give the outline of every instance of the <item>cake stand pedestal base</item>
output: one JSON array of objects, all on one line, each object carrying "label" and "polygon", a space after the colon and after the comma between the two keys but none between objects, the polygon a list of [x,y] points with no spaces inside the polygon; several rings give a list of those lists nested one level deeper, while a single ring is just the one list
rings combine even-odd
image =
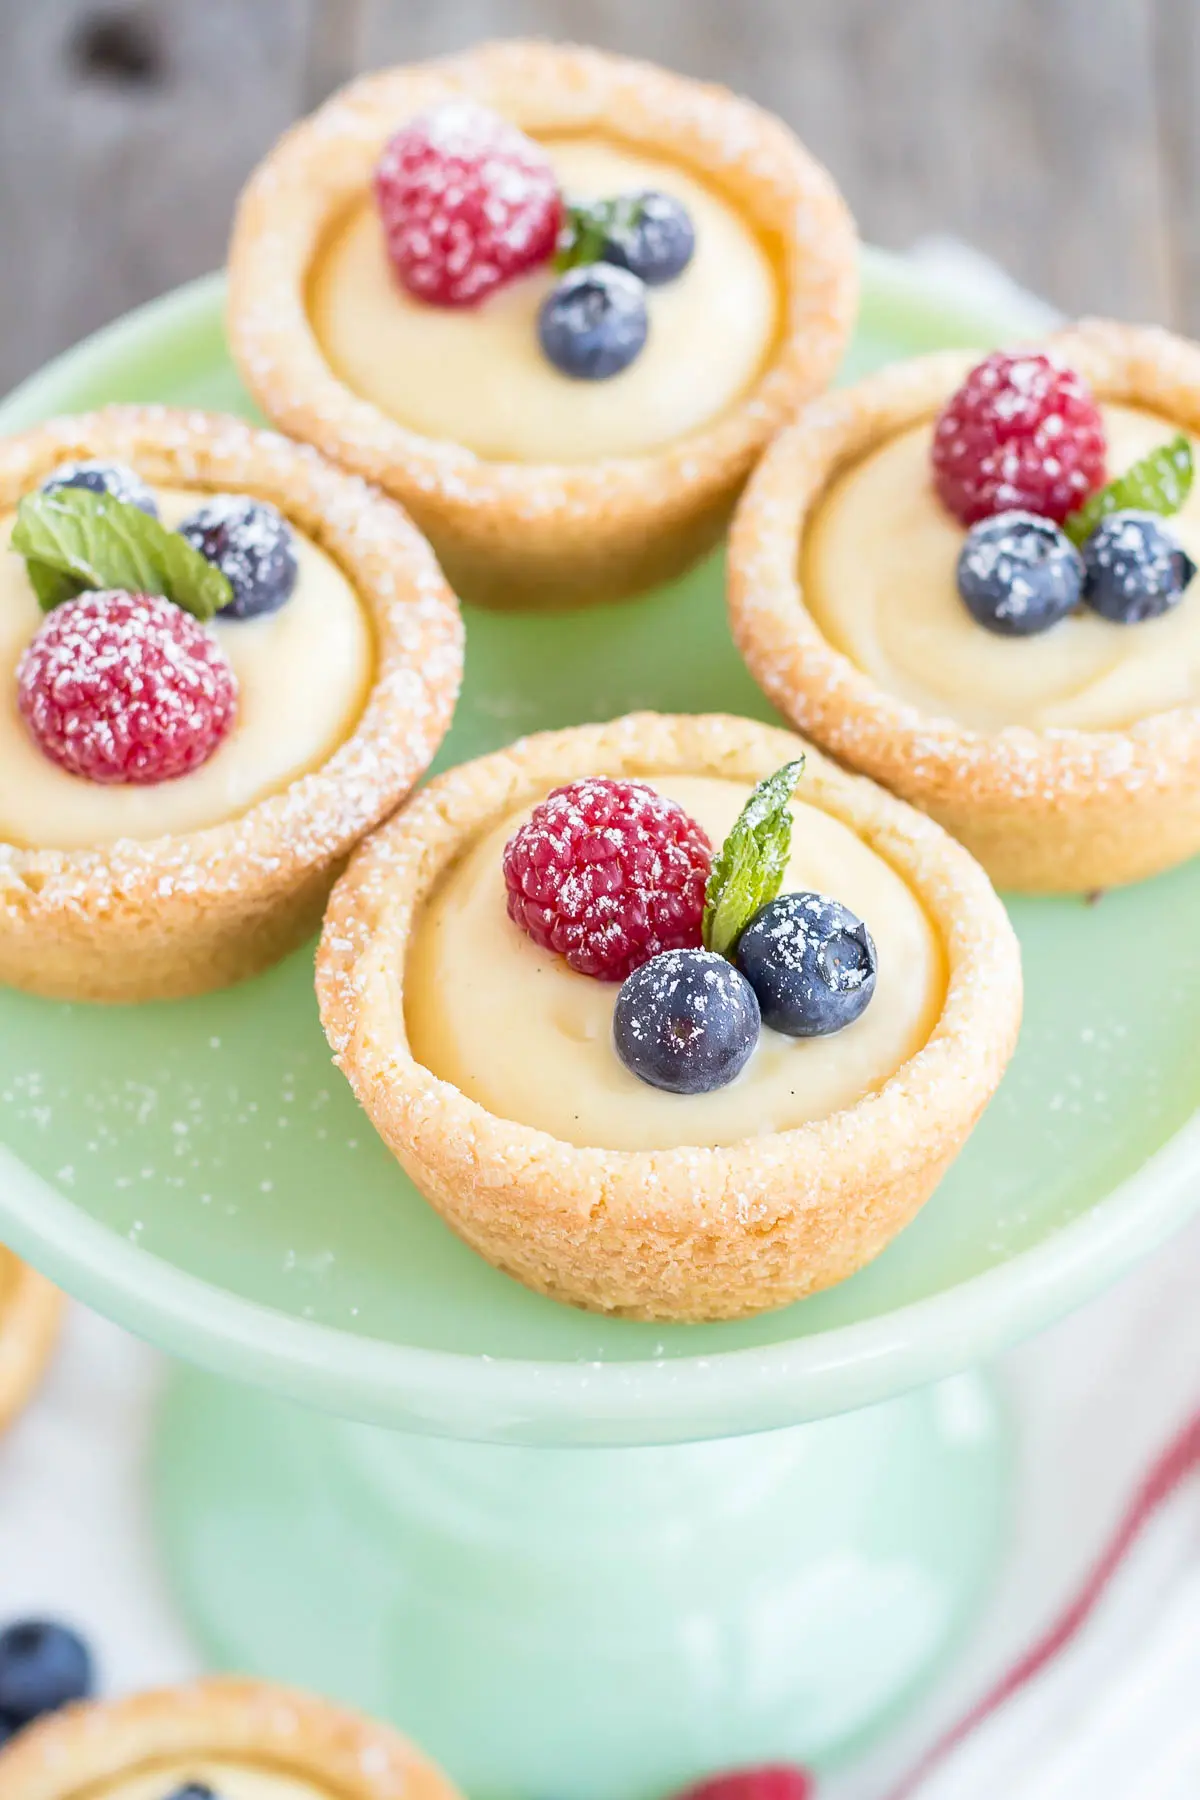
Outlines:
[{"label": "cake stand pedestal base", "polygon": [[204,1647],[220,1664],[313,1687],[395,1721],[445,1764],[474,1800],[606,1800],[656,1795],[712,1769],[763,1759],[826,1760],[884,1724],[935,1666],[969,1616],[993,1561],[1003,1514],[1006,1462],[1002,1422],[989,1387],[969,1374],[864,1411],[768,1434],[665,1448],[575,1449],[505,1447],[405,1435],[343,1422],[183,1369],[171,1385],[157,1445],[157,1496],[163,1540],[178,1596]]}]

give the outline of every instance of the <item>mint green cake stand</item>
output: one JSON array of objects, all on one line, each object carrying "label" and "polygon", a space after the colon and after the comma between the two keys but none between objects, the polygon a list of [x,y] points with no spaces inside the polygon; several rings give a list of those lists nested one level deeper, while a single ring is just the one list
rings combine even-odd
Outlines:
[{"label": "mint green cake stand", "polygon": [[[659,1328],[580,1314],[529,1294],[459,1245],[406,1182],[332,1070],[312,1000],[308,952],[243,988],[184,1004],[101,1010],[0,995],[0,1233],[72,1293],[192,1365],[175,1377],[158,1440],[156,1486],[161,1539],[181,1603],[213,1659],[318,1687],[394,1718],[438,1755],[478,1800],[638,1800],[718,1765],[770,1756],[829,1760],[893,1715],[956,1639],[992,1566],[1002,1523],[1006,1458],[997,1405],[974,1365],[1098,1291],[1200,1205],[1200,865],[1090,905],[1071,899],[1014,904],[1027,967],[1028,1010],[1020,1048],[1000,1095],[925,1212],[875,1264],[836,1290],[765,1318],[717,1327]],[[467,685],[443,764],[487,750],[527,730],[647,707],[767,714],[728,639],[716,565],[637,604],[548,620],[470,614]],[[118,397],[247,409],[222,343],[219,282],[209,279],[154,304],[83,345],[24,386],[0,411],[3,428]],[[903,266],[871,254],[853,370],[946,342],[982,343],[1012,333],[1017,320],[955,304]]]}]

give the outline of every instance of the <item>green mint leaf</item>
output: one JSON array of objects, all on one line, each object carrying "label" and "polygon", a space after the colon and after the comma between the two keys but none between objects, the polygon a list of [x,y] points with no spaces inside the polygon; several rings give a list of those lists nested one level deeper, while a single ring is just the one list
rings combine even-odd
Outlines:
[{"label": "green mint leaf", "polygon": [[1076,546],[1081,546],[1102,518],[1114,512],[1135,509],[1168,516],[1178,511],[1186,501],[1193,483],[1194,467],[1190,439],[1180,434],[1170,442],[1157,448],[1093,494],[1083,506],[1068,516],[1062,528]]},{"label": "green mint leaf", "polygon": [[42,611],[47,612],[73,597],[80,591],[77,584],[72,578],[49,565],[28,559],[26,566],[28,575]]},{"label": "green mint leaf", "polygon": [[606,244],[613,234],[634,227],[641,216],[642,202],[639,196],[619,196],[612,198],[567,205],[553,261],[554,267],[559,273],[602,260]]},{"label": "green mint leaf", "polygon": [[232,589],[226,576],[180,535],[131,504],[84,488],[60,488],[50,493],[36,492],[21,499],[12,536],[12,548],[26,559],[29,576],[43,610],[49,610],[87,589],[113,589],[162,595],[204,623],[232,600]]},{"label": "green mint leaf", "polygon": [[707,886],[701,936],[705,947],[731,958],[743,931],[760,908],[778,896],[789,858],[792,832],[791,798],[805,764],[802,756],[758,784],[714,860]]}]

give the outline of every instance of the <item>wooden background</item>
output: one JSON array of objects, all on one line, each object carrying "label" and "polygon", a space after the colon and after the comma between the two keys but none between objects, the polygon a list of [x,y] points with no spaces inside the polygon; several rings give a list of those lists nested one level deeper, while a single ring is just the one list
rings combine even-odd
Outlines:
[{"label": "wooden background", "polygon": [[283,126],[358,69],[457,47],[485,34],[521,33],[574,38],[649,56],[745,91],[785,116],[835,172],[868,238],[898,248],[927,233],[956,232],[1001,259],[1015,276],[1064,306],[1200,327],[1200,0],[0,0],[0,391],[89,329],[221,260],[231,207],[242,178]]}]

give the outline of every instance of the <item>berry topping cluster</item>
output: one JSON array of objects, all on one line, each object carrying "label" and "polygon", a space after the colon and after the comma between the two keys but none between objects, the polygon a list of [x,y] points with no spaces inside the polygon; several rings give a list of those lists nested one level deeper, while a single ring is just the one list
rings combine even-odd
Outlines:
[{"label": "berry topping cluster", "polygon": [[679,805],[642,782],[591,778],[560,787],[538,806],[506,847],[503,864],[510,917],[541,947],[561,955],[579,973],[612,982],[622,981],[635,969],[665,951],[699,944],[712,849],[707,836]]},{"label": "berry topping cluster", "polygon": [[45,755],[69,773],[97,783],[151,784],[179,778],[204,764],[224,737],[236,711],[237,687],[233,671],[216,642],[196,619],[160,596],[110,591],[87,593],[52,610],[24,652],[17,671],[19,709],[29,731]]},{"label": "berry topping cluster", "polygon": [[561,278],[539,308],[538,338],[545,357],[561,372],[575,379],[598,380],[616,376],[641,353],[650,331],[646,289],[676,279],[690,263],[696,242],[691,218],[678,199],[653,190],[566,206],[546,152],[512,124],[471,100],[446,102],[413,118],[388,141],[375,169],[375,195],[390,259],[400,284],[429,305],[475,306],[504,285],[553,258]]},{"label": "berry topping cluster", "polygon": [[561,955],[579,973],[622,983],[613,1013],[614,1047],[624,1066],[646,1083],[676,1094],[708,1093],[733,1081],[749,1063],[764,1025],[795,1038],[827,1035],[854,1023],[873,997],[877,968],[874,944],[863,922],[837,901],[810,892],[779,895],[791,836],[790,797],[802,764],[796,762],[758,786],[715,860],[706,833],[681,807],[643,782],[593,777],[556,790],[507,844],[503,864],[510,916],[539,946]]},{"label": "berry topping cluster", "polygon": [[1108,484],[1103,484],[1106,452],[1103,424],[1093,398],[1079,374],[1041,354],[996,352],[974,368],[947,404],[935,426],[932,456],[934,485],[945,506],[970,529],[957,562],[957,591],[977,624],[1001,636],[1031,636],[1048,630],[1082,605],[1115,624],[1132,624],[1159,616],[1179,602],[1196,568],[1162,520],[1184,503],[1193,479],[1191,445],[1184,435],[1155,451]]},{"label": "berry topping cluster", "polygon": [[12,537],[46,617],[25,651],[17,670],[17,704],[30,734],[45,756],[72,775],[98,783],[153,784],[180,778],[205,764],[225,738],[237,713],[238,685],[231,663],[204,624],[217,614],[241,620],[278,609],[294,591],[298,568],[292,530],[274,507],[242,495],[215,494],[174,532],[161,523],[153,494],[135,471],[115,462],[88,461],[63,464],[20,504]]},{"label": "berry topping cluster", "polygon": [[529,137],[487,108],[465,99],[444,103],[412,119],[389,140],[375,170],[375,192],[391,262],[402,285],[425,303],[447,306],[475,306],[497,288],[549,259],[557,241],[562,208],[557,181],[546,153]]}]

